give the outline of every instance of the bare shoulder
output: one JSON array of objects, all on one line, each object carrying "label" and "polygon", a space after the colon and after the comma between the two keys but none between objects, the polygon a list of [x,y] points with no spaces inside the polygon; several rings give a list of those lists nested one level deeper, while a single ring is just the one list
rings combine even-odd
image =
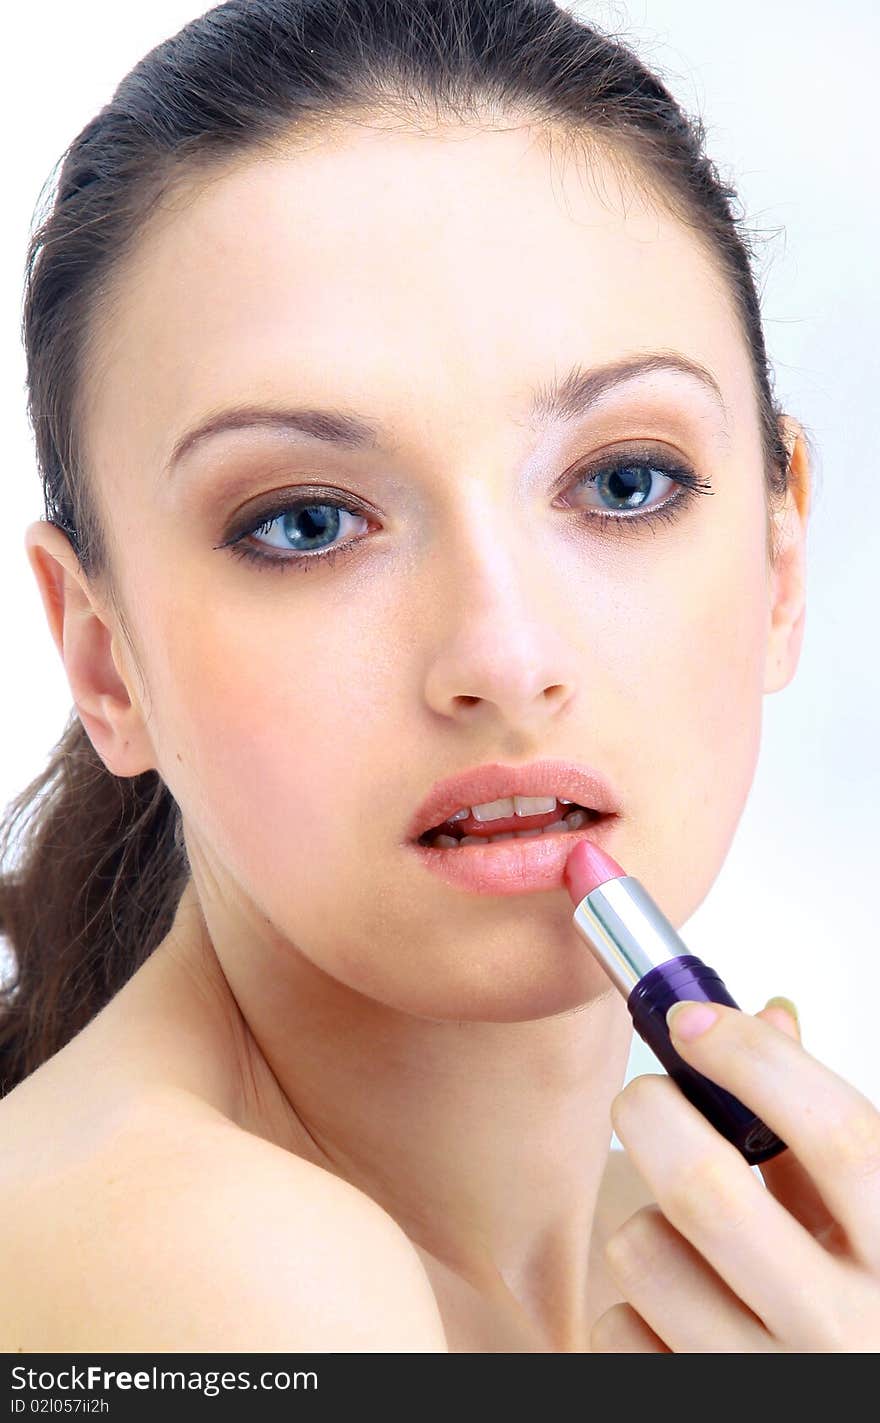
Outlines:
[{"label": "bare shoulder", "polygon": [[342,1179],[241,1128],[184,1092],[165,1089],[143,1097],[94,1153],[43,1175],[36,1169],[32,1191],[0,1191],[0,1206],[8,1229],[1,1253],[6,1286],[0,1304],[0,1351],[295,1352],[323,1351],[448,1352],[436,1298],[419,1255],[399,1225],[372,1199]]}]

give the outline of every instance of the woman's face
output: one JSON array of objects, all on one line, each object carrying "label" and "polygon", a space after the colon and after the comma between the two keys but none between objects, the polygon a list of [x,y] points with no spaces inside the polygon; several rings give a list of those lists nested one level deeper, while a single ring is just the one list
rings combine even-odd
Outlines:
[{"label": "woman's face", "polygon": [[[147,688],[143,711],[155,765],[182,807],[196,881],[260,940],[306,959],[359,993],[424,1017],[510,1020],[562,1011],[608,985],[573,935],[566,891],[498,898],[466,895],[430,874],[403,841],[412,812],[436,779],[487,762],[567,757],[601,769],[619,796],[620,818],[608,848],[681,925],[698,906],[721,868],[747,797],[757,759],[771,620],[761,443],[749,358],[726,286],[689,231],[626,190],[611,166],[559,165],[530,131],[519,130],[426,135],[354,131],[343,141],[228,171],[168,210],[140,244],[98,343],[88,394],[86,435]],[[683,491],[659,474],[641,491],[646,515],[605,532],[595,515],[625,507],[609,488],[577,487],[578,471],[598,455],[645,446],[711,482],[713,497],[693,496],[674,521],[647,522],[646,512]],[[534,391],[567,374],[651,352],[673,353],[710,371],[721,392],[671,368],[618,385],[581,416],[540,426],[528,416]],[[269,425],[214,434],[168,467],[173,447],[205,418],[238,406],[340,408],[380,426],[374,448],[347,448]],[[328,521],[308,545],[302,518],[261,524],[270,494],[299,497],[318,486]],[[248,545],[286,562],[255,564],[217,545],[249,526]],[[353,545],[333,562],[295,553]],[[349,506],[334,525],[327,496]]]}]

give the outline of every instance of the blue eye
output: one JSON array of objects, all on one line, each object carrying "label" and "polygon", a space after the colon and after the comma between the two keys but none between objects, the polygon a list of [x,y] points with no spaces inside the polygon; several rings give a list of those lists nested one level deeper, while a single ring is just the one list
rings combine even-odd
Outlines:
[{"label": "blue eye", "polygon": [[[620,533],[632,526],[642,526],[657,521],[673,522],[698,493],[712,493],[711,483],[698,477],[693,471],[670,461],[668,457],[654,453],[631,454],[621,453],[592,466],[575,480],[575,489],[591,488],[600,492],[607,501],[597,515],[590,507],[587,514],[600,520],[604,532]],[[657,476],[679,487],[679,492],[658,505],[649,505],[650,494]],[[640,512],[647,505],[646,513]]]},{"label": "blue eye", "polygon": [[[334,500],[319,500],[313,492],[312,497],[284,500],[261,516],[259,522],[250,525],[219,546],[229,548],[233,556],[260,564],[276,567],[295,564],[304,571],[320,562],[322,566],[328,566],[360,540],[352,540],[336,547],[322,547],[322,541],[338,537],[345,520],[360,519],[366,524],[370,521],[362,513]],[[277,525],[280,542],[273,546],[290,550],[285,554],[276,555],[260,551],[261,546],[253,546],[245,540],[254,535],[267,533]]]},{"label": "blue eye", "polygon": [[[711,483],[660,454],[641,452],[607,457],[576,475],[571,486],[578,491],[588,487],[601,493],[604,502],[600,510],[592,506],[574,506],[592,526],[604,533],[635,532],[659,521],[674,522],[698,493],[712,493]],[[280,496],[278,502],[261,513],[258,521],[236,531],[217,547],[228,548],[232,556],[275,568],[295,567],[306,573],[316,566],[327,568],[365,541],[361,536],[335,546],[331,542],[345,532],[344,521],[354,519],[369,525],[370,519],[360,510],[335,498],[324,498],[324,490],[309,490],[295,499]],[[657,476],[679,486],[679,492],[658,505],[647,504]],[[262,551],[265,546],[250,542],[254,535],[269,533],[277,524],[280,542],[270,546],[289,550],[276,555]]]}]

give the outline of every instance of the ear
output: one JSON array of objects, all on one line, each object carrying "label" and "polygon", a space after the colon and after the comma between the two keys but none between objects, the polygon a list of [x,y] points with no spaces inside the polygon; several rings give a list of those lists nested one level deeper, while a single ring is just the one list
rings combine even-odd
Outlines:
[{"label": "ear", "polygon": [[775,515],[775,531],[778,550],[775,566],[771,569],[768,583],[769,599],[769,634],[766,652],[764,692],[771,693],[785,688],[793,677],[799,661],[804,632],[806,569],[806,541],[811,489],[811,474],[807,444],[802,427],[793,417],[784,416],[780,423],[780,431],[789,456],[790,485],[784,506]]},{"label": "ear", "polygon": [[28,526],[25,536],[25,550],[35,576],[51,634],[63,662],[77,711],[95,750],[111,774],[128,778],[157,766],[135,685],[135,678],[125,656],[122,633],[115,631],[115,620],[87,582],[68,537],[56,526],[43,519]]}]

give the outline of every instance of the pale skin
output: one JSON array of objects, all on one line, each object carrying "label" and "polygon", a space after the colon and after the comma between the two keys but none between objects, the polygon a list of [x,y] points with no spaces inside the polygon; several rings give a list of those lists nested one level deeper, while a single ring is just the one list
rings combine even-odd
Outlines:
[{"label": "pale skin", "polygon": [[[468,897],[429,876],[401,842],[410,814],[436,778],[485,761],[570,757],[602,768],[621,797],[615,856],[681,926],[716,880],[747,798],[759,750],[762,698],[792,680],[802,645],[809,471],[803,431],[792,417],[783,426],[797,482],[779,521],[780,557],[769,568],[758,416],[747,349],[724,283],[689,231],[596,160],[599,184],[552,162],[532,130],[511,129],[421,134],[355,129],[332,142],[238,165],[168,209],[143,238],[92,349],[86,416],[88,452],[138,650],[128,646],[104,591],[87,583],[64,535],[41,520],[27,529],[26,548],[84,727],[105,764],[119,777],[157,768],[181,806],[193,878],[155,964],[186,975],[247,1025],[250,1060],[275,1084],[271,1112],[256,1093],[249,1107],[264,1136],[353,1183],[392,1215],[423,1255],[499,1308],[522,1316],[551,1350],[699,1348],[714,1310],[733,1349],[836,1347],[857,1326],[862,1348],[880,1341],[880,1129],[870,1104],[802,1050],[787,1013],[728,1014],[685,1055],[751,1103],[792,1146],[804,1145],[803,1169],[786,1158],[765,1173],[772,1195],[665,1079],[643,1078],[620,1092],[631,1034],[626,1009],[573,930],[567,893]],[[579,465],[598,452],[642,441],[681,457],[714,486],[671,523],[612,538],[559,502],[606,511],[597,493],[572,493]],[[325,546],[362,543],[333,565],[259,569],[218,548],[238,513],[264,494],[319,485],[353,510]],[[216,435],[165,472],[174,442],[204,416],[241,404],[340,406],[382,423],[387,448],[350,452],[266,428]],[[584,369],[655,349],[680,353],[713,373],[725,405],[687,375],[662,371],[615,388],[586,416],[537,432],[525,419],[529,389],[578,363]],[[654,1201],[612,1236],[601,1268],[588,1268],[614,1108],[616,1130]],[[818,1190],[850,1236],[838,1254],[809,1233]],[[741,1265],[758,1257],[773,1309],[749,1294]],[[277,555],[295,551],[276,523],[249,540]],[[636,1244],[657,1263],[647,1272],[631,1266]],[[804,1270],[817,1282],[804,1306]]]}]

